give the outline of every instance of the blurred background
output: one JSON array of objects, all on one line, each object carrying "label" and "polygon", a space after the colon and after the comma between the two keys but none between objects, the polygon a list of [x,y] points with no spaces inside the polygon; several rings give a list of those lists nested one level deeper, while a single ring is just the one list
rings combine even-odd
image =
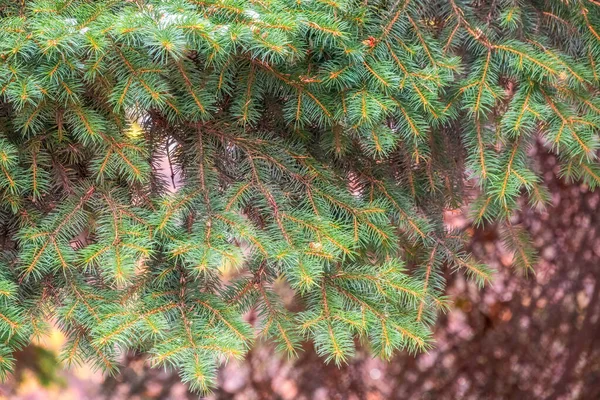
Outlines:
[{"label": "blurred background", "polygon": [[[497,269],[493,284],[481,290],[469,283],[459,274],[447,274],[447,294],[453,302],[449,312],[439,318],[435,331],[436,346],[428,354],[401,354],[386,364],[359,350],[355,359],[345,366],[324,365],[308,343],[298,359],[288,360],[276,354],[268,343],[258,343],[243,362],[229,363],[220,370],[218,387],[207,399],[217,400],[286,399],[346,399],[350,400],[409,399],[600,399],[600,232],[599,193],[590,193],[586,187],[576,183],[569,184],[557,178],[556,160],[551,156],[537,155],[540,170],[548,171],[545,178],[552,194],[552,204],[543,212],[525,209],[514,219],[526,227],[532,236],[540,257],[535,274],[523,275],[511,268],[512,256],[502,248],[495,225],[474,229],[461,211],[447,212],[447,224],[468,232],[472,238],[470,245],[474,255]],[[64,339],[58,331],[17,354],[17,371],[9,380],[0,386],[0,399],[91,399],[198,399],[198,395],[190,394],[174,372],[149,369],[141,355],[131,354],[124,355],[122,372],[117,377],[105,377],[86,366],[64,371],[57,362],[57,355]]]}]

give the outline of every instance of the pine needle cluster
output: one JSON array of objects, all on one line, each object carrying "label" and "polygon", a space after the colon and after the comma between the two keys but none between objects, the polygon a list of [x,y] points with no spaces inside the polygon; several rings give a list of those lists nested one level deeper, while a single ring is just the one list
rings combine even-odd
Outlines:
[{"label": "pine needle cluster", "polygon": [[[119,354],[128,349],[148,353],[151,364],[175,368],[192,389],[207,391],[214,383],[217,366],[230,358],[242,358],[257,337],[274,341],[281,352],[294,356],[306,339],[326,361],[341,363],[351,357],[358,341],[384,359],[401,350],[420,351],[431,345],[430,327],[438,310],[445,308],[444,273],[458,269],[482,285],[492,273],[463,250],[464,237],[443,227],[443,210],[470,205],[475,222],[502,224],[505,244],[515,251],[515,263],[530,270],[536,261],[525,231],[510,223],[509,216],[522,205],[543,206],[549,196],[527,153],[536,142],[559,156],[562,175],[594,187],[600,183],[597,159],[599,118],[600,4],[594,0],[425,0],[48,0],[26,1],[0,0],[0,226],[2,233],[0,280],[0,373],[11,372],[14,351],[45,333],[52,322],[69,338],[62,357],[67,364],[91,362],[107,372],[117,372]],[[294,292],[296,307],[286,307],[280,287]],[[478,198],[469,201],[465,186],[475,183]],[[243,316],[251,311],[259,317],[251,326]]]}]

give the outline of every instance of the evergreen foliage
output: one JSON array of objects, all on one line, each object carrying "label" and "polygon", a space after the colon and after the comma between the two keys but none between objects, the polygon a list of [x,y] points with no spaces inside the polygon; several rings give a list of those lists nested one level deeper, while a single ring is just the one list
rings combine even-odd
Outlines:
[{"label": "evergreen foliage", "polygon": [[[389,359],[397,350],[420,351],[431,345],[429,328],[446,301],[443,295],[445,271],[460,270],[482,285],[492,272],[462,250],[464,238],[444,228],[442,211],[470,203],[475,223],[502,223],[506,245],[515,251],[515,263],[528,270],[536,262],[524,230],[510,224],[509,215],[528,200],[533,207],[543,206],[549,196],[527,153],[536,141],[559,156],[562,175],[594,187],[600,183],[597,160],[599,116],[600,4],[594,0],[366,0],[50,0],[26,1],[0,0],[0,223],[3,235],[0,275],[0,373],[12,370],[12,353],[56,323],[69,339],[62,358],[68,363],[91,362],[107,372],[116,372],[119,352],[130,349],[148,353],[153,364],[176,368],[193,389],[207,391],[214,383],[217,365],[231,358],[242,358],[255,337],[273,339],[279,350],[293,356],[307,338],[325,360],[340,363],[352,356],[358,338],[377,355]],[[294,291],[300,310],[286,309],[279,288],[286,285]],[[476,183],[477,198],[469,202],[465,184]],[[242,318],[251,309],[259,313],[253,326]],[[238,271],[234,280],[224,278],[231,269]]]}]

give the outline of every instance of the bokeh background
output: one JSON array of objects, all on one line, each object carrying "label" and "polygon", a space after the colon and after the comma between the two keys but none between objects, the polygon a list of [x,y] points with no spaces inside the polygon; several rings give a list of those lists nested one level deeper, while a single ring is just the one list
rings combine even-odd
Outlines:
[{"label": "bokeh background", "polygon": [[[524,208],[514,219],[529,230],[540,258],[534,274],[523,275],[512,268],[512,255],[502,247],[495,225],[473,228],[461,210],[446,212],[447,225],[466,231],[472,238],[470,246],[475,256],[496,268],[497,272],[492,284],[480,290],[458,274],[447,273],[447,294],[453,302],[449,312],[441,316],[435,330],[436,348],[425,354],[400,354],[390,362],[384,363],[359,350],[356,357],[346,366],[324,365],[308,343],[298,359],[290,360],[276,354],[268,343],[259,343],[243,362],[229,363],[220,370],[218,388],[207,398],[215,400],[288,399],[346,399],[350,400],[407,399],[600,399],[600,215],[599,211],[600,193],[592,193],[584,185],[560,181],[555,158],[544,154],[532,154],[538,161],[552,195],[551,205],[543,211]],[[141,354],[124,354],[122,371],[117,377],[105,377],[86,366],[65,370],[58,364],[57,355],[64,339],[58,331],[17,354],[17,372],[0,387],[0,399],[91,399],[197,399],[198,395],[190,394],[174,372],[149,369]]]}]

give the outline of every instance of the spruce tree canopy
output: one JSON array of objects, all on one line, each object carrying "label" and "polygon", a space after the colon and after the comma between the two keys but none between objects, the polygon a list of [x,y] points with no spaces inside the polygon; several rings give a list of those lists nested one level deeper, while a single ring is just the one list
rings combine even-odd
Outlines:
[{"label": "spruce tree canopy", "polygon": [[[600,4],[594,0],[473,0],[127,0],[0,0],[0,223],[3,235],[0,272],[0,372],[11,372],[14,352],[56,324],[69,339],[62,355],[67,364],[88,361],[109,372],[116,372],[119,354],[129,349],[148,353],[151,364],[176,368],[193,389],[204,391],[213,385],[217,365],[230,358],[242,358],[256,338],[270,338],[281,352],[295,355],[306,338],[326,361],[341,363],[351,357],[358,339],[376,355],[389,359],[398,350],[419,351],[431,347],[430,328],[437,312],[448,304],[443,295],[445,273],[460,270],[482,285],[492,272],[461,249],[465,239],[443,225],[443,210],[469,205],[475,223],[499,223],[518,266],[530,270],[536,261],[525,232],[509,222],[511,213],[519,207],[542,207],[548,198],[541,176],[526,154],[533,144],[557,154],[564,178],[581,180],[593,189],[600,181],[597,159],[599,114]],[[286,307],[282,295],[286,290],[295,293],[294,307]],[[258,316],[252,326],[243,318],[251,309]]]}]

